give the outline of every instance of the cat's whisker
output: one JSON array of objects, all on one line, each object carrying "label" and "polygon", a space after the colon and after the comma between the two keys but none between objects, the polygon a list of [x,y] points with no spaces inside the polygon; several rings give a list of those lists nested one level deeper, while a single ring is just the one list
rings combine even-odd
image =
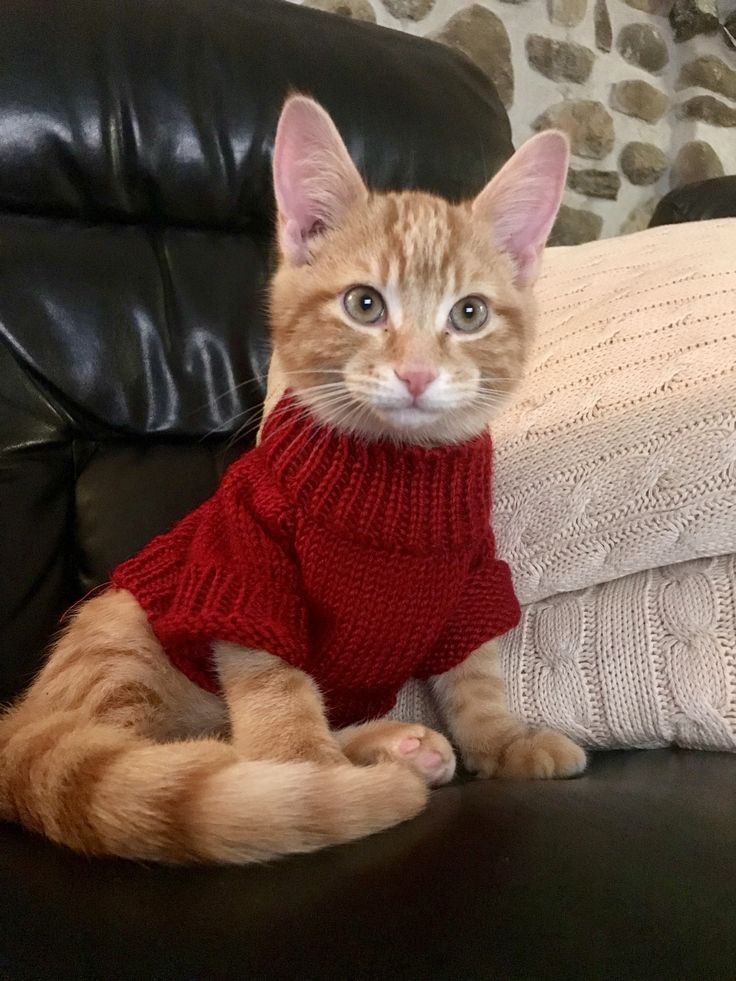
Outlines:
[{"label": "cat's whisker", "polygon": [[[226,425],[228,426],[242,415],[251,414],[252,418],[246,421],[233,432],[225,445],[226,450],[229,450],[234,444],[250,435],[259,429],[262,422],[262,415],[263,409],[261,405],[252,410],[247,410],[243,413],[237,414],[230,419]],[[276,407],[271,413],[275,417],[285,412],[285,408]],[[220,426],[220,429],[213,430],[205,435],[210,436],[225,428]]]},{"label": "cat's whisker", "polygon": [[[246,421],[233,433],[232,437],[233,441],[239,439],[260,426],[263,407],[260,405],[254,408],[246,410],[233,416],[219,427],[210,431],[202,437],[200,441],[212,435],[227,429],[234,422],[241,416],[250,414],[252,418]],[[287,408],[276,406],[270,414],[275,418],[279,415],[286,412]]]},{"label": "cat's whisker", "polygon": [[[234,415],[222,423],[218,426],[211,429],[199,437],[198,442],[201,443],[219,434],[226,435],[230,432],[231,425],[243,416],[254,416],[259,417],[262,410],[260,406],[256,408],[250,408]],[[244,429],[248,428],[253,419],[246,419],[244,423],[229,435],[238,438]]]},{"label": "cat's whisker", "polygon": [[501,408],[506,404],[508,400],[499,398],[497,399],[488,399],[478,398],[474,400],[474,405],[492,411]]},{"label": "cat's whisker", "polygon": [[477,391],[481,393],[508,395],[513,394],[514,388],[513,386],[494,386],[482,385],[477,388]]},{"label": "cat's whisker", "polygon": [[308,463],[312,460],[324,442],[329,441],[330,435],[327,427],[315,427],[315,430],[306,442],[305,448],[312,446],[310,452],[307,458]]},{"label": "cat's whisker", "polygon": [[[234,395],[238,391],[249,386],[263,386],[263,379],[257,378],[250,378],[233,385],[209,398],[191,411],[190,416],[199,412],[203,409],[213,405],[230,395]],[[340,375],[341,371],[337,369],[298,369],[289,372],[289,375]],[[261,411],[261,404],[242,411]],[[235,419],[237,415],[221,425],[226,426]],[[219,431],[219,426],[206,435]],[[342,382],[334,382],[334,386],[340,386]]]},{"label": "cat's whisker", "polygon": [[297,394],[305,395],[309,395],[310,398],[319,397],[324,394],[327,395],[340,393],[348,391],[343,383],[331,383],[326,385],[314,386],[295,390]]},{"label": "cat's whisker", "polygon": [[256,419],[250,423],[238,428],[230,437],[226,442],[224,450],[228,451],[233,448],[236,444],[249,438],[257,429],[260,424],[260,419]]},{"label": "cat's whisker", "polygon": [[324,385],[312,386],[301,389],[295,389],[296,396],[304,400],[314,401],[320,399],[327,399],[342,396],[350,396],[350,390],[342,383],[329,383]]},{"label": "cat's whisker", "polygon": [[352,406],[348,406],[345,411],[343,417],[347,421],[353,419],[353,417],[359,416],[370,411],[369,406],[361,401],[353,400]]},{"label": "cat's whisker", "polygon": [[[316,441],[316,445],[312,447],[310,454],[306,458],[305,462],[311,461],[319,446],[319,438],[328,439],[330,435],[328,428],[324,427],[315,426],[304,445],[304,449]],[[287,456],[292,448],[303,438],[303,433],[297,426],[295,435],[289,443],[283,452]],[[295,417],[297,420],[302,421],[309,415],[308,409]]]},{"label": "cat's whisker", "polygon": [[511,393],[505,388],[481,387],[476,390],[478,394],[487,395],[507,395]]},{"label": "cat's whisker", "polygon": [[353,397],[351,393],[344,390],[341,391],[315,394],[310,393],[309,398],[304,401],[314,407],[319,407],[326,408],[344,401],[347,402],[353,401]]}]

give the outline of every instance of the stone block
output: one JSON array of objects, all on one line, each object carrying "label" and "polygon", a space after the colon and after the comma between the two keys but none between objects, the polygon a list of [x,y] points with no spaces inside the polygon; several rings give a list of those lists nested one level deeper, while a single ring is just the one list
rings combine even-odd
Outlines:
[{"label": "stone block", "polygon": [[549,245],[566,246],[597,240],[600,236],[603,224],[602,217],[590,211],[572,208],[562,204],[549,239]]},{"label": "stone block", "polygon": [[650,143],[632,141],[623,148],[620,158],[621,169],[629,181],[635,185],[647,185],[655,183],[661,178],[668,168],[668,159],[665,153],[658,147]]},{"label": "stone block", "polygon": [[477,3],[461,10],[452,16],[440,31],[433,35],[434,39],[463,51],[493,82],[504,106],[508,108],[513,104],[514,78],[509,37],[502,21],[495,13]]},{"label": "stone block", "polygon": [[624,26],[618,34],[617,47],[623,58],[628,62],[653,74],[661,72],[668,62],[669,58],[668,50],[662,35],[653,25],[642,23],[631,23]]},{"label": "stone block", "polygon": [[552,128],[559,128],[566,132],[571,142],[572,152],[579,156],[594,159],[602,159],[610,153],[614,145],[614,130],[612,117],[600,102],[588,100],[558,102],[551,106],[533,122],[532,127],[537,131]]},{"label": "stone block", "polygon": [[638,118],[651,123],[659,121],[667,110],[669,103],[667,95],[643,80],[626,80],[613,84],[610,103],[612,108],[626,115]]},{"label": "stone block", "polygon": [[578,83],[587,82],[593,67],[595,55],[589,48],[573,42],[554,40],[537,34],[526,37],[526,52],[529,63],[539,72],[549,78],[556,81],[566,80]]}]

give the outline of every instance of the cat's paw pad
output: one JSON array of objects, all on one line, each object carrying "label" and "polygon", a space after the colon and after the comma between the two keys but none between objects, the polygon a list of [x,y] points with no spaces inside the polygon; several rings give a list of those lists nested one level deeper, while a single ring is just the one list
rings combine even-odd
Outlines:
[{"label": "cat's paw pad", "polygon": [[419,731],[402,736],[394,742],[390,749],[394,757],[408,763],[416,771],[425,778],[429,786],[439,786],[450,781],[454,775],[456,766],[454,751],[445,737],[433,730],[421,726],[411,727]]},{"label": "cat's paw pad", "polygon": [[351,733],[347,742],[343,747],[344,754],[355,763],[365,765],[380,761],[394,761],[406,763],[431,786],[439,786],[450,781],[454,775],[456,764],[454,751],[446,738],[439,733],[420,724],[408,724],[386,720],[379,723],[372,723]]},{"label": "cat's paw pad", "polygon": [[537,779],[569,778],[577,775],[585,769],[587,761],[584,751],[565,735],[550,729],[529,731],[519,735],[497,752],[470,752],[465,754],[464,761],[467,769],[481,777]]}]

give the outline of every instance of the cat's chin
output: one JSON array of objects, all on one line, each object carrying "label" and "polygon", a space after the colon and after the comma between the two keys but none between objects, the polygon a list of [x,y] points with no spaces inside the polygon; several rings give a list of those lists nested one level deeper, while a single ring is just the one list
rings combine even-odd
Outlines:
[{"label": "cat's chin", "polygon": [[362,417],[352,430],[369,439],[383,440],[389,439],[398,443],[431,446],[437,446],[458,443],[479,435],[485,427],[482,423],[476,427],[468,425],[467,417],[462,423],[445,410],[439,409],[433,410],[414,406],[399,408],[390,408],[373,406],[369,417]]},{"label": "cat's chin", "polygon": [[443,411],[426,409],[415,406],[410,406],[405,408],[386,409],[382,408],[373,410],[376,416],[384,423],[394,429],[416,431],[437,425],[443,418]]}]

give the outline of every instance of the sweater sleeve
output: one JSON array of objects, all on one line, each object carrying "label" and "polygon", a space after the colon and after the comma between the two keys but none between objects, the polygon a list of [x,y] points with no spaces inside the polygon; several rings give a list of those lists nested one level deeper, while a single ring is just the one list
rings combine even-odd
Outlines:
[{"label": "sweater sleeve", "polygon": [[307,615],[302,599],[301,578],[293,553],[292,517],[282,497],[251,462],[226,476],[216,494],[169,532],[154,540],[145,550],[115,571],[112,584],[132,591],[146,611],[157,638],[175,664],[206,687],[204,675],[208,672],[211,644],[219,639],[245,647],[265,650],[301,667],[307,659]]},{"label": "sweater sleeve", "polygon": [[519,623],[521,612],[514,590],[510,570],[506,562],[496,558],[493,538],[491,534],[482,553],[471,572],[459,602],[445,626],[430,655],[415,674],[419,678],[443,673],[460,663],[483,644],[507,632]]}]

